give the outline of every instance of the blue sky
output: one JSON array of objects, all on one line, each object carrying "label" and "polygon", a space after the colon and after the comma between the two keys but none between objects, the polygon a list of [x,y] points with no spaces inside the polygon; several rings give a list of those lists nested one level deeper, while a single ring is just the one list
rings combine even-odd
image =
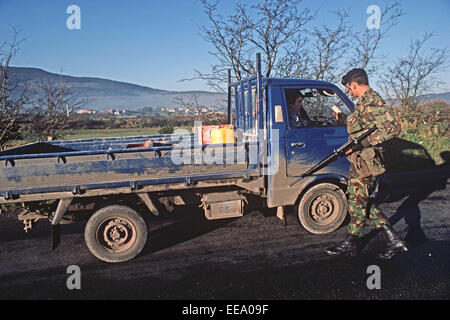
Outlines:
[{"label": "blue sky", "polygon": [[[20,66],[36,67],[57,73],[63,67],[63,73],[75,76],[92,76],[134,83],[160,89],[175,90],[210,90],[203,81],[178,82],[180,79],[193,77],[195,69],[207,72],[214,59],[208,52],[212,47],[199,36],[199,27],[208,23],[199,0],[82,0],[0,0],[0,42],[11,40],[11,25],[22,30],[21,37],[26,39],[20,46],[20,51],[13,61],[13,65]],[[429,43],[430,47],[450,47],[450,0],[410,1],[400,1],[401,7],[406,13],[384,42],[378,53],[387,55],[390,62],[407,52],[407,47],[411,39],[419,37],[426,31],[435,31],[435,36]],[[330,12],[343,8],[349,12],[351,23],[360,30],[364,29],[367,17],[366,8],[374,3],[382,9],[393,1],[375,0],[366,1],[346,0],[304,0],[303,5],[314,10],[320,10],[317,20],[310,25],[326,24],[331,17]],[[65,9],[73,3],[81,8],[81,30],[69,30],[66,26],[66,21],[69,16]],[[440,76],[445,83],[437,91],[450,91],[450,70]],[[225,16],[238,0],[225,0],[220,7]]]}]

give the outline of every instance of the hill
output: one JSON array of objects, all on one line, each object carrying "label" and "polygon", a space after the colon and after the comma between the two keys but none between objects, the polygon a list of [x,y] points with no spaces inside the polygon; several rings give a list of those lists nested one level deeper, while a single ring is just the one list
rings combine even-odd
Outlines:
[{"label": "hill", "polygon": [[[175,98],[182,98],[186,101],[192,101],[194,95],[197,99],[198,103],[209,108],[214,107],[225,110],[226,100],[226,94],[214,92],[200,91],[172,91],[157,89],[130,83],[99,78],[91,77],[77,77],[66,75],[62,75],[63,82],[69,84],[72,92],[77,96],[81,98],[87,98],[88,102],[86,108],[97,110],[114,109],[121,109],[134,110],[146,107],[151,107],[155,110],[161,108],[176,107]],[[51,73],[38,68],[16,67],[10,67],[10,75],[14,75],[14,80],[22,86],[26,82],[32,95],[34,93],[38,84],[43,81],[58,82],[60,78],[59,74]],[[442,99],[450,103],[450,92],[423,95],[422,100]],[[35,93],[33,98],[38,99]]]},{"label": "hill", "polygon": [[450,92],[443,92],[445,93],[431,94],[427,94],[422,96],[421,98],[426,101],[428,100],[441,99],[447,102],[450,102]]},{"label": "hill", "polygon": [[[91,77],[77,77],[66,75],[62,75],[62,81],[68,84],[72,93],[81,98],[87,98],[88,102],[86,108],[97,110],[103,110],[111,108],[134,110],[146,107],[152,107],[156,109],[163,107],[177,106],[173,99],[181,97],[186,101],[190,101],[195,96],[199,104],[209,107],[223,107],[226,100],[226,95],[221,93],[202,91],[171,91],[151,88],[134,84],[106,79]],[[35,93],[38,85],[41,81],[59,82],[60,78],[59,74],[51,73],[38,68],[18,67],[9,67],[9,75],[22,87],[26,82],[32,95]]]}]

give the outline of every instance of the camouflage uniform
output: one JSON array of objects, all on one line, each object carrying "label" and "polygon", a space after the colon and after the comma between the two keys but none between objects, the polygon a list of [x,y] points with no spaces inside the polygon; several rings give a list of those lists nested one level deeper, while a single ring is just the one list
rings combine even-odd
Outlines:
[{"label": "camouflage uniform", "polygon": [[377,130],[367,138],[363,145],[368,146],[359,151],[353,152],[348,158],[351,165],[349,175],[349,180],[347,190],[350,217],[349,232],[352,235],[359,235],[367,219],[373,223],[375,227],[379,228],[387,224],[387,220],[384,214],[374,205],[370,205],[369,200],[378,176],[385,172],[383,162],[381,144],[385,141],[399,134],[400,130],[400,126],[386,110],[386,105],[382,98],[372,89],[368,89],[357,103],[354,111],[347,119],[347,127],[350,138],[354,138],[373,126],[377,126]]}]

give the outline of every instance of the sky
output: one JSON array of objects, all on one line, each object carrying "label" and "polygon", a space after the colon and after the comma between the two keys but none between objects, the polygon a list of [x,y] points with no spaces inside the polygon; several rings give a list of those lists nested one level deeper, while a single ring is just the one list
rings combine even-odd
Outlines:
[{"label": "sky", "polygon": [[[20,50],[14,59],[12,65],[17,66],[40,68],[50,72],[59,73],[62,68],[64,74],[75,76],[90,76],[133,83],[154,88],[177,91],[200,90],[212,91],[202,80],[180,81],[195,76],[195,69],[208,73],[215,59],[209,52],[213,47],[200,36],[200,26],[209,24],[199,0],[32,0],[0,0],[0,43],[11,40],[12,34],[11,27],[21,30],[20,37],[24,39],[20,46]],[[450,48],[450,0],[400,0],[401,8],[407,13],[400,18],[398,25],[393,28],[382,44],[378,53],[386,55],[389,62],[406,54],[410,40],[421,36],[425,31],[434,32],[435,36],[428,43],[429,47]],[[330,23],[331,12],[344,8],[350,14],[350,23],[360,30],[364,29],[369,15],[365,10],[371,5],[378,5],[382,10],[393,1],[377,0],[303,0],[302,5],[319,11],[318,17],[310,26]],[[68,29],[67,23],[73,12],[65,12],[71,4],[80,7],[80,29]],[[222,0],[219,7],[224,16],[231,12],[236,2],[250,4],[254,1]],[[435,92],[450,91],[450,69],[440,75],[443,83]]]}]

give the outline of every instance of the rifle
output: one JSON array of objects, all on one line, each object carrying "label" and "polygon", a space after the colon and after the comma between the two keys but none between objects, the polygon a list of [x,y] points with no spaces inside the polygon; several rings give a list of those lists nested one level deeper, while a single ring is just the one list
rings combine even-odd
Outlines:
[{"label": "rifle", "polygon": [[290,188],[297,183],[305,177],[314,173],[318,171],[336,160],[340,156],[344,156],[346,152],[366,138],[374,132],[378,127],[374,126],[364,133],[357,137],[347,142],[341,146],[337,149],[333,151],[333,153],[308,170],[299,177],[296,181],[289,185]]}]

